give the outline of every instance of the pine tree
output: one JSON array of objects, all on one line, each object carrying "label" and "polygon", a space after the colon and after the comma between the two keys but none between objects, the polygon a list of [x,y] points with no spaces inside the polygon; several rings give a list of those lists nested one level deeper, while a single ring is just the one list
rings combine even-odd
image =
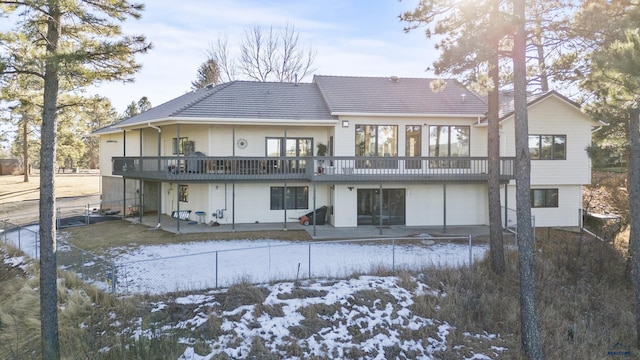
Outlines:
[{"label": "pine tree", "polygon": [[[56,157],[58,119],[57,114],[60,109],[59,92],[61,87],[81,88],[100,81],[119,80],[127,81],[141,66],[135,63],[134,54],[148,51],[150,47],[144,36],[128,36],[123,34],[119,23],[129,18],[139,18],[144,6],[126,1],[36,0],[28,2],[0,1],[0,16],[15,20],[12,30],[1,34],[5,47],[9,48],[1,60],[2,76],[10,76],[22,74],[34,76],[42,81],[42,123],[41,127],[39,235],[40,239],[40,303],[42,359],[60,359],[60,350],[58,333],[57,284],[54,169]],[[34,49],[24,57],[19,57],[10,49],[20,44],[19,37],[24,37]]]}]

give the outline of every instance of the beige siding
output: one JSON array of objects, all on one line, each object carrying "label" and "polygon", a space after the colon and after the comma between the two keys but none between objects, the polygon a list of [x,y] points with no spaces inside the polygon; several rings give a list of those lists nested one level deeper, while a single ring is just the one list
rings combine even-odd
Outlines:
[{"label": "beige siding", "polygon": [[[585,149],[591,142],[591,132],[593,124],[586,116],[574,107],[555,97],[550,97],[530,107],[528,115],[529,119],[529,133],[533,135],[567,135],[566,152],[566,160],[531,160],[531,182],[537,184],[586,184],[591,182],[591,164]],[[515,138],[513,118],[512,117],[503,122],[504,135],[507,142],[506,156],[515,156]]]},{"label": "beige siding", "polygon": [[[408,118],[386,117],[340,116],[340,120],[335,129],[335,138],[336,156],[355,156],[355,129],[356,125],[398,125],[398,156],[405,156],[406,152],[405,148],[406,144],[406,125],[417,125],[422,127],[422,156],[428,156],[429,152],[429,126],[434,125],[463,125],[470,126],[470,152],[471,156],[486,156],[486,131],[483,127],[473,126],[477,124],[477,119],[463,118],[438,118],[416,117]],[[349,120],[349,128],[343,128],[342,126],[342,120]]]},{"label": "beige siding", "polygon": [[[531,212],[535,222],[535,227],[568,227],[579,226],[579,210],[582,205],[582,185],[544,185],[532,184],[531,189],[558,189],[558,208],[532,208]],[[515,210],[517,207],[515,199],[515,185],[509,185],[508,190],[508,208],[513,210],[509,214],[510,219],[515,217]]]}]

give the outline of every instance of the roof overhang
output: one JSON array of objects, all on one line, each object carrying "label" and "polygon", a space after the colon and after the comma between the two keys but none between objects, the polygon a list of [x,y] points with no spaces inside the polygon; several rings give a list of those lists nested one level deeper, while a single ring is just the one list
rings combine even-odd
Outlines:
[{"label": "roof overhang", "polygon": [[486,114],[452,114],[430,113],[378,113],[356,112],[332,112],[331,114],[335,116],[359,116],[366,117],[364,116],[385,117],[402,117],[423,118],[427,117],[432,118],[473,118],[484,117]]},{"label": "roof overhang", "polygon": [[[123,130],[133,130],[137,129],[148,128],[152,125],[154,126],[185,125],[251,125],[272,126],[276,125],[297,126],[334,126],[338,123],[338,119],[315,119],[311,120],[289,119],[271,119],[249,118],[207,118],[185,117],[167,117],[148,121],[120,126],[114,125],[113,128],[117,129],[112,132],[120,132]],[[104,132],[96,135],[105,134],[108,132]]]}]

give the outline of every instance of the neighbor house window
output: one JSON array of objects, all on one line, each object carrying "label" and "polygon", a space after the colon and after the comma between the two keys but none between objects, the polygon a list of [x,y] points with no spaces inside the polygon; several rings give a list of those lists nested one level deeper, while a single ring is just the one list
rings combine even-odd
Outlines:
[{"label": "neighbor house window", "polygon": [[[429,127],[429,157],[470,157],[470,126],[446,125],[435,125]],[[435,168],[468,168],[471,163],[467,160],[449,160],[433,161],[430,161],[430,167]]]},{"label": "neighbor house window", "polygon": [[178,190],[179,192],[178,196],[180,202],[188,202],[188,185],[180,185]]},{"label": "neighbor house window", "polygon": [[304,186],[304,187],[283,187],[271,187],[271,193],[270,210],[279,210],[288,209],[308,209],[308,187]]},{"label": "neighbor house window", "polygon": [[566,160],[566,135],[529,135],[529,144],[530,156],[532,160]]},{"label": "neighbor house window", "polygon": [[558,189],[531,189],[531,200],[533,208],[541,208],[558,207]]},{"label": "neighbor house window", "polygon": [[185,154],[185,150],[186,148],[185,144],[189,141],[187,137],[181,137],[179,138],[173,138],[172,141],[172,155],[176,155],[180,154],[181,155]]}]

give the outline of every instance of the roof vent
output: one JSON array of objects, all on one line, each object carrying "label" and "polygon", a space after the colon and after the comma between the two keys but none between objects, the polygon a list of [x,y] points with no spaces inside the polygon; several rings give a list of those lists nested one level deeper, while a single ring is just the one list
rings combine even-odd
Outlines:
[{"label": "roof vent", "polygon": [[462,93],[464,94],[461,94],[461,98],[462,102],[465,102],[466,100],[466,94]]},{"label": "roof vent", "polygon": [[389,80],[392,82],[397,82],[395,83],[399,82],[399,77],[397,76],[390,76]]},{"label": "roof vent", "polygon": [[206,85],[206,89],[213,89],[211,88],[215,87],[215,83],[210,83]]}]

